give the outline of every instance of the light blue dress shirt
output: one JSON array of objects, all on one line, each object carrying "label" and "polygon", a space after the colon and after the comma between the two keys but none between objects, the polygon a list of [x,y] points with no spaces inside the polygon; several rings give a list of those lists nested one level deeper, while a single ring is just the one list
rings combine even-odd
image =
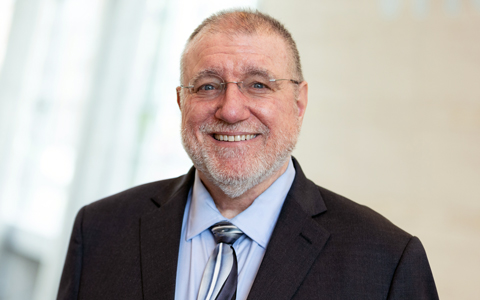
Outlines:
[{"label": "light blue dress shirt", "polygon": [[295,171],[291,158],[287,170],[245,210],[233,218],[229,220],[222,216],[209,193],[196,173],[193,187],[190,191],[187,202],[183,219],[178,261],[176,282],[175,299],[184,300],[196,299],[203,273],[208,260],[216,245],[209,227],[218,222],[228,220],[246,234],[235,242],[233,246],[237,255],[238,267],[238,282],[236,300],[246,300],[262,260],[267,246],[287,194],[293,182],[295,175]]}]

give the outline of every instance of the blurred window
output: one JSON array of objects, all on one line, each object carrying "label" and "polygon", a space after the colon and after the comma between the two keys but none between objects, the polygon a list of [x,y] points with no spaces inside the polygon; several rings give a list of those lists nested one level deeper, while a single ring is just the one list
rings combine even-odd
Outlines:
[{"label": "blurred window", "polygon": [[[213,12],[231,7],[256,7],[256,1],[130,0],[39,0],[1,0],[0,5],[0,265],[0,299],[54,299],[66,248],[66,244],[76,211],[83,205],[138,184],[183,174],[192,166],[180,143],[180,114],[177,106],[175,89],[179,84],[179,62],[182,49],[188,36],[199,23]],[[30,280],[21,280],[26,274],[30,274]]]}]

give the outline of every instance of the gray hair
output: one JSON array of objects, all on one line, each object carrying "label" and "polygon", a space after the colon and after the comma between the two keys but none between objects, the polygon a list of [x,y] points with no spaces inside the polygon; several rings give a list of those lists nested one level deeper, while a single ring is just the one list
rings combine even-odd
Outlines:
[{"label": "gray hair", "polygon": [[181,58],[181,75],[180,79],[183,83],[185,71],[185,55],[188,48],[192,41],[198,36],[200,32],[205,31],[211,34],[216,33],[226,33],[234,35],[245,34],[250,35],[262,33],[269,33],[278,34],[286,43],[291,53],[292,57],[291,64],[293,64],[292,68],[297,80],[300,82],[304,80],[301,66],[300,57],[296,44],[289,32],[282,23],[272,17],[257,10],[253,11],[249,9],[234,9],[221,11],[204,20],[193,32],[188,39]]}]

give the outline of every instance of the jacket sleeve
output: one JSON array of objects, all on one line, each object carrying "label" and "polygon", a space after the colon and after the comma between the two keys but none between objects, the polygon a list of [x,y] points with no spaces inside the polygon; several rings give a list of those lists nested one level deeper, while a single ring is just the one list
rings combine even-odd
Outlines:
[{"label": "jacket sleeve", "polygon": [[62,274],[57,297],[57,300],[65,300],[63,299],[73,300],[78,298],[81,274],[82,270],[83,250],[83,239],[82,226],[85,207],[84,207],[77,214],[71,236],[66,258]]},{"label": "jacket sleeve", "polygon": [[425,251],[420,241],[417,237],[412,237],[406,246],[394,273],[388,296],[388,299],[438,299],[438,295],[433,277]]}]

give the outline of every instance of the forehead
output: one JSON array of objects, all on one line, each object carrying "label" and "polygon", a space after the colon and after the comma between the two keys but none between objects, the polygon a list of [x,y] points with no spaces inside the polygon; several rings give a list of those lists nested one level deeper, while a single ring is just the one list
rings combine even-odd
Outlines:
[{"label": "forehead", "polygon": [[231,35],[223,33],[217,33],[213,34],[205,33],[197,38],[188,45],[184,56],[185,78],[187,80],[206,70],[211,70],[229,80],[235,78],[253,70],[259,70],[264,71],[273,76],[285,76],[289,75],[291,56],[284,40],[279,36],[275,34],[255,34],[249,35],[245,34],[235,35]]}]

